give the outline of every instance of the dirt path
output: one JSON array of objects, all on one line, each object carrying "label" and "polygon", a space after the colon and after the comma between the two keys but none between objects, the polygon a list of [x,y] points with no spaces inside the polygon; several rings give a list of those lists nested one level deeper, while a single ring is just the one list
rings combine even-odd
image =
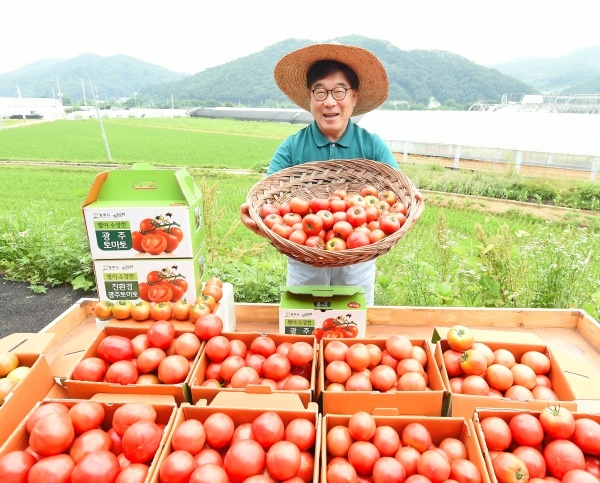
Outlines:
[{"label": "dirt path", "polygon": [[425,202],[434,206],[453,208],[463,208],[490,214],[503,214],[511,211],[528,215],[545,220],[557,222],[576,222],[582,226],[589,226],[592,220],[597,221],[599,217],[597,213],[581,210],[514,201],[455,194],[451,194],[431,191],[424,191]]}]

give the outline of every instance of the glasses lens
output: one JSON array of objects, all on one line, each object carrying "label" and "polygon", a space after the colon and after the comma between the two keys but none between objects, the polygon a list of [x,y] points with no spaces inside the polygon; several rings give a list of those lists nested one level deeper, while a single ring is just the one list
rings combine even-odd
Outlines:
[{"label": "glasses lens", "polygon": [[328,92],[327,90],[323,89],[316,89],[314,90],[313,91],[313,95],[316,101],[323,101],[327,98]]},{"label": "glasses lens", "polygon": [[345,98],[347,89],[341,87],[337,87],[332,90],[332,96],[335,100],[340,101],[344,99]]}]

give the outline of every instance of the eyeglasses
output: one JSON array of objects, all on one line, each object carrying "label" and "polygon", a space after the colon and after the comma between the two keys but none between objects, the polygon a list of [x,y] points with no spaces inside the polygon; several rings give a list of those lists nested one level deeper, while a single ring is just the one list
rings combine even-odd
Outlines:
[{"label": "eyeglasses", "polygon": [[336,88],[329,90],[322,88],[316,88],[311,91],[315,100],[320,102],[325,101],[330,92],[334,100],[341,101],[346,98],[347,91],[353,88],[338,87],[334,87]]}]

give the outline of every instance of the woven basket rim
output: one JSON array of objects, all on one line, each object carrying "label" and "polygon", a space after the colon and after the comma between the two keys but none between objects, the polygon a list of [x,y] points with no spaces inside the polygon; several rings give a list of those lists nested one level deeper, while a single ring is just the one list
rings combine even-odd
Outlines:
[{"label": "woven basket rim", "polygon": [[[392,249],[414,224],[424,209],[424,203],[415,198],[416,187],[403,172],[385,163],[361,158],[340,160],[314,161],[283,169],[260,180],[249,191],[246,202],[249,206],[249,214],[256,223],[260,231],[279,252],[303,263],[319,267],[337,267],[372,260]],[[280,236],[265,225],[260,214],[260,207],[267,202],[275,204],[290,200],[294,195],[308,199],[316,195],[332,194],[334,187],[353,187],[358,192],[357,187],[372,184],[381,190],[381,186],[394,191],[400,201],[407,205],[406,221],[398,231],[372,244],[357,248],[338,251],[331,251],[299,245]]]}]

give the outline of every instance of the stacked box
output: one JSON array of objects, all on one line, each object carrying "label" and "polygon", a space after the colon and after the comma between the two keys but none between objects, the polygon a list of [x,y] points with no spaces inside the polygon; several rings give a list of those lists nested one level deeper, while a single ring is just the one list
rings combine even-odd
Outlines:
[{"label": "stacked box", "polygon": [[100,299],[113,301],[126,300],[134,302],[145,300],[152,302],[161,301],[158,288],[164,285],[173,291],[172,302],[184,297],[192,302],[201,292],[203,279],[206,273],[205,227],[203,217],[201,192],[186,169],[156,169],[146,164],[134,164],[130,170],[112,170],[98,174],[85,200],[82,208],[90,249],[94,262],[96,282]]}]

